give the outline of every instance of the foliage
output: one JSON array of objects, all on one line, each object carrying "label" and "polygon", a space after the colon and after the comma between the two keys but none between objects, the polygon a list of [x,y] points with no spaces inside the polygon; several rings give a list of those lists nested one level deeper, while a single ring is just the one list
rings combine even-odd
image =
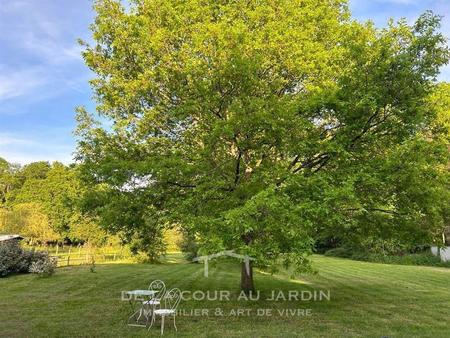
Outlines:
[{"label": "foliage", "polygon": [[89,268],[91,273],[95,273],[96,263],[95,258],[95,254],[94,254],[90,256],[90,266]]},{"label": "foliage", "polygon": [[433,107],[436,112],[436,118],[432,123],[430,127],[429,134],[435,139],[438,135],[447,145],[450,141],[450,83],[440,83],[433,92],[430,96],[429,100]]},{"label": "foliage", "polygon": [[11,206],[13,207],[3,210],[0,222],[0,232],[7,233],[19,233],[26,238],[33,242],[45,243],[46,242],[59,240],[60,236],[50,226],[47,216],[43,211],[41,205],[38,203],[22,203]]},{"label": "foliage", "polygon": [[3,277],[13,273],[21,273],[34,272],[30,270],[33,264],[37,267],[44,267],[50,269],[50,265],[57,265],[45,252],[37,252],[33,250],[26,250],[22,249],[17,241],[9,241],[4,243],[0,243],[0,277]]},{"label": "foliage", "polygon": [[75,243],[88,243],[91,245],[98,247],[106,245],[111,237],[100,225],[96,220],[88,216],[82,214],[78,207],[77,207],[71,215],[70,222],[70,230],[68,236],[71,241]]},{"label": "foliage", "polygon": [[49,276],[53,275],[57,266],[57,258],[53,257],[44,256],[43,259],[37,260],[38,261],[33,261],[31,265],[30,264],[29,272],[35,274],[37,274],[43,276]]},{"label": "foliage", "polygon": [[0,157],[0,206],[4,205],[7,201],[8,195],[15,185],[17,183],[14,175],[17,170],[17,166],[9,163],[4,159]]},{"label": "foliage", "polygon": [[161,233],[153,234],[148,232],[145,234],[140,234],[132,237],[129,242],[130,250],[133,255],[137,255],[140,253],[145,253],[147,258],[143,261],[154,262],[158,261],[161,256],[166,253],[167,245]]},{"label": "foliage", "polygon": [[198,242],[194,235],[190,232],[186,231],[182,231],[182,236],[178,243],[178,245],[183,253],[185,258],[189,261],[192,261],[195,257],[199,256],[199,251],[198,253],[199,247]]},{"label": "foliage", "polygon": [[5,243],[0,243],[0,276],[3,277],[9,274],[17,272],[23,272],[27,271],[27,267],[25,263],[24,265],[22,254],[22,250],[19,245],[15,242],[9,242]]},{"label": "foliage", "polygon": [[145,194],[140,191],[124,191],[120,192],[108,191],[105,187],[101,186],[97,189],[86,192],[82,207],[84,214],[97,220],[99,224],[102,228],[107,229],[109,233],[118,235],[122,241],[129,244],[132,253],[136,255],[141,252],[146,253],[150,261],[156,261],[166,250],[166,244],[164,237],[165,224],[160,219],[154,212],[148,202],[151,199]]},{"label": "foliage", "polygon": [[61,241],[69,241],[77,243],[87,242],[98,246],[106,244],[108,235],[93,218],[82,215],[79,206],[79,200],[85,188],[78,175],[77,167],[67,166],[57,162],[50,164],[46,162],[33,162],[22,167],[10,164],[6,160],[0,159],[0,188],[4,186],[0,206],[0,232],[9,233],[19,233],[30,241],[42,243]]},{"label": "foliage", "polygon": [[22,186],[14,195],[14,203],[23,203],[36,202],[40,203],[48,217],[50,226],[64,237],[67,236],[70,226],[70,220],[74,207],[73,203],[80,192],[80,186],[75,177],[76,172],[60,163],[56,162],[51,165],[46,165],[38,166],[30,173],[30,168],[34,163],[24,167],[23,171],[27,177]]},{"label": "foliage", "polygon": [[347,247],[340,247],[332,249],[331,249],[325,252],[325,256],[333,257],[346,258],[353,258],[353,251],[351,248]]},{"label": "foliage", "polygon": [[181,243],[183,237],[182,232],[182,230],[176,227],[164,230],[164,241],[166,244],[168,253],[179,252],[180,252],[180,241]]},{"label": "foliage", "polygon": [[435,201],[449,196],[444,187],[449,177],[443,169],[449,159],[440,132],[431,127],[436,119],[436,107],[430,102],[439,68],[447,63],[449,55],[443,35],[439,33],[440,18],[427,11],[411,26],[403,20],[382,29],[352,20],[345,1],[296,0],[292,1],[214,1],[136,0],[126,7],[118,0],[100,0],[95,3],[97,16],[92,26],[94,44],[85,44],[84,61],[97,76],[91,83],[95,93],[100,121],[80,107],[78,114],[79,158],[83,178],[92,189],[87,195],[86,207],[109,228],[140,240],[139,244],[145,251],[159,246],[160,229],[177,223],[199,240],[200,252],[208,253],[223,249],[232,249],[256,257],[258,266],[272,270],[281,256],[300,271],[309,270],[307,256],[311,253],[315,237],[335,234],[351,242],[362,242],[366,236],[395,239],[407,243],[432,240],[444,223],[445,204]]},{"label": "foliage", "polygon": [[418,253],[394,254],[372,253],[360,251],[356,251],[348,247],[341,247],[329,250],[325,254],[325,256],[332,257],[346,258],[350,259],[370,262],[387,264],[408,265],[429,266],[446,267],[450,267],[450,262],[442,262],[440,258],[432,254],[429,249]]}]

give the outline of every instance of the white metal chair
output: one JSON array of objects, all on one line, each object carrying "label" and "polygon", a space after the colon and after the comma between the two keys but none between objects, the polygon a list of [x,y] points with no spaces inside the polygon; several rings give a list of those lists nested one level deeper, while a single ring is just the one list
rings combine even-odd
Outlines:
[{"label": "white metal chair", "polygon": [[152,325],[154,320],[153,312],[154,312],[157,307],[160,307],[161,301],[164,296],[166,289],[165,283],[161,280],[155,280],[150,283],[148,290],[155,291],[156,293],[154,297],[153,297],[149,300],[143,302],[143,305],[147,307],[147,311],[151,311],[151,317],[152,323],[149,325]]},{"label": "white metal chair", "polygon": [[161,301],[161,300],[164,296],[166,289],[165,283],[163,281],[159,280],[155,280],[150,283],[148,290],[155,291],[157,292],[155,297],[145,303],[145,304],[150,305],[160,305]]},{"label": "white metal chair", "polygon": [[[173,288],[165,294],[163,299],[164,301],[164,308],[157,309],[153,311],[152,318],[152,324],[155,320],[155,316],[161,316],[161,335],[163,335],[164,329],[164,323],[165,317],[173,316],[174,327],[177,332],[176,322],[175,320],[177,307],[181,300],[181,290],[177,288]],[[151,325],[149,328],[150,329]]]}]

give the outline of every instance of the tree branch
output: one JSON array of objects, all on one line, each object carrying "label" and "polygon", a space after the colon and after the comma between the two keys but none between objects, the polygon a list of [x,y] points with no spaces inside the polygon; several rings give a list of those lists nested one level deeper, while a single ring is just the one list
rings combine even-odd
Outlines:
[{"label": "tree branch", "polygon": [[341,209],[341,211],[372,211],[379,212],[396,215],[401,215],[401,214],[395,211],[391,210],[384,209],[378,208],[351,208],[347,209]]},{"label": "tree branch", "polygon": [[296,173],[301,170],[307,168],[311,169],[315,167],[316,165],[320,165],[319,169],[323,167],[325,164],[322,165],[320,164],[322,164],[324,160],[326,164],[330,158],[330,154],[326,153],[322,153],[322,154],[317,155],[303,162],[300,166],[293,170],[293,173]]},{"label": "tree branch", "polygon": [[238,151],[238,155],[235,170],[235,174],[234,185],[238,185],[237,184],[240,178],[240,164],[242,156],[242,153],[239,149]]},{"label": "tree branch", "polygon": [[183,184],[176,182],[170,181],[165,182],[170,185],[172,185],[184,188],[195,188],[196,186],[197,185],[187,184]]}]

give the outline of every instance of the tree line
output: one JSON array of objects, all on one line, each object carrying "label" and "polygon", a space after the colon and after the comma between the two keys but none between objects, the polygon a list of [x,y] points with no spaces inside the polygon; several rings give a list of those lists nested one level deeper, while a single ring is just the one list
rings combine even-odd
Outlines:
[{"label": "tree line", "polygon": [[89,242],[94,245],[101,245],[106,243],[108,237],[106,231],[100,228],[98,224],[91,218],[82,214],[80,207],[80,203],[83,192],[86,188],[79,178],[77,166],[67,166],[59,162],[50,163],[45,161],[35,162],[22,166],[8,162],[0,157],[0,233],[16,233],[25,237],[29,242],[37,244],[73,243],[77,244]]}]

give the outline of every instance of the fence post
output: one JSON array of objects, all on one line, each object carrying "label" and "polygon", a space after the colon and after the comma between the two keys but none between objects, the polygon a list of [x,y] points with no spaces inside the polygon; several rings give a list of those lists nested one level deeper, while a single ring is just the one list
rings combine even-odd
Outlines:
[{"label": "fence post", "polygon": [[67,258],[67,266],[71,265],[70,264],[70,252]]}]

